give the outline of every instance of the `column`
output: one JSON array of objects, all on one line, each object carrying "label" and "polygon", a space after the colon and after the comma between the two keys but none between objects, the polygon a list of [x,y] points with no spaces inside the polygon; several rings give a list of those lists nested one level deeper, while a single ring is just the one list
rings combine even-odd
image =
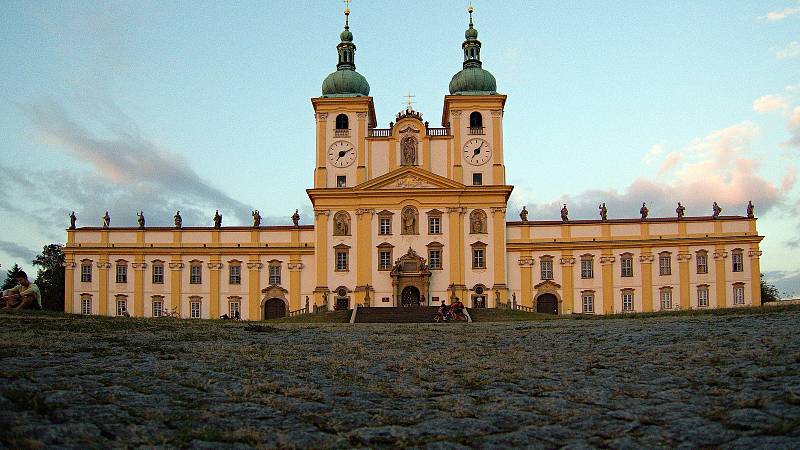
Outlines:
[{"label": "column", "polygon": [[301,302],[301,272],[303,265],[299,255],[291,255],[290,260],[287,266],[289,270],[289,291],[290,310],[294,311],[305,307],[305,304]]},{"label": "column", "polygon": [[750,263],[751,277],[750,275],[751,296],[752,306],[761,306],[762,304],[760,284],[760,257],[763,253],[759,249],[758,243],[753,243],[748,253]]},{"label": "column", "polygon": [[502,110],[493,110],[490,112],[492,119],[493,143],[494,156],[493,171],[493,184],[505,184],[505,175],[503,161],[503,132],[501,120],[502,118]]},{"label": "column", "polygon": [[74,253],[65,252],[65,261],[63,265],[65,272],[64,306],[64,313],[70,313],[81,314],[80,305],[74,305],[74,281],[75,275],[74,275],[76,264],[74,261]]},{"label": "column", "polygon": [[330,214],[330,210],[315,210],[315,231],[316,235],[315,244],[316,286],[314,292],[314,301],[316,305],[322,305],[329,289],[327,285],[328,261],[327,257],[330,250],[328,244],[328,221]]},{"label": "column", "polygon": [[327,187],[326,151],[326,147],[327,141],[326,137],[327,131],[327,121],[328,113],[316,113],[317,124],[316,122],[317,128],[316,132],[317,136],[317,140],[315,180],[314,187],[317,188],[323,188]]},{"label": "column", "polygon": [[367,291],[367,285],[372,284],[372,268],[376,261],[373,257],[372,228],[372,218],[374,213],[374,209],[366,209],[360,208],[355,210],[356,218],[356,266],[356,288],[354,294],[354,299],[357,304],[363,304]]},{"label": "column", "polygon": [[690,272],[690,265],[691,255],[686,247],[680,247],[677,257],[679,268],[680,287],[679,291],[680,299],[680,308],[684,310],[692,308],[690,300],[691,296],[690,287],[691,287]]},{"label": "column", "polygon": [[462,143],[461,134],[461,120],[462,110],[451,110],[451,133],[454,135],[452,152],[453,170],[453,179],[460,183],[464,183],[463,172],[463,168],[461,164],[462,159],[461,156],[461,147]]},{"label": "column", "polygon": [[357,184],[365,182],[367,178],[366,171],[366,153],[365,149],[366,125],[367,112],[356,112],[357,120],[356,150],[357,154],[357,175],[356,180]]},{"label": "column", "polygon": [[494,262],[493,266],[494,274],[493,298],[489,300],[493,302],[498,298],[496,292],[500,293],[499,299],[506,303],[509,299],[506,282],[507,278],[506,273],[507,258],[505,237],[506,239],[505,221],[506,207],[491,207],[490,209],[492,216],[492,230],[493,258]]},{"label": "column", "polygon": [[563,294],[562,303],[559,308],[559,314],[572,314],[574,307],[574,265],[577,259],[572,256],[571,250],[563,252],[559,261],[562,267],[563,287]]},{"label": "column", "polygon": [[247,263],[248,275],[248,320],[263,320],[263,315],[261,314],[260,281],[260,271],[263,267],[263,263],[259,262],[259,255],[250,255],[249,260]]},{"label": "column", "polygon": [[134,283],[133,316],[136,317],[144,317],[144,276],[147,265],[144,259],[144,255],[135,255],[135,259],[131,266],[134,270]]},{"label": "column", "polygon": [[463,216],[464,216],[466,209],[462,207],[448,207],[446,211],[448,215],[448,228],[451,241],[450,248],[448,249],[449,257],[449,267],[450,283],[452,287],[452,293],[466,303],[466,286],[464,285],[465,275],[465,265],[467,262],[464,254],[465,250],[465,242]]},{"label": "column", "polygon": [[[726,259],[729,253],[725,250],[724,245],[716,245],[713,255],[715,262],[715,280],[716,286],[717,308],[723,308],[727,307],[727,302],[726,298],[727,292],[726,269]],[[715,227],[718,223],[721,229],[721,223],[716,221]]]},{"label": "column", "polygon": [[642,276],[642,296],[643,312],[653,312],[653,293],[652,270],[652,266],[654,259],[650,249],[646,248],[647,249],[642,249],[642,253],[639,258],[640,264],[640,269]]},{"label": "column", "polygon": [[521,293],[519,301],[519,304],[530,307],[536,307],[533,303],[533,294],[532,290],[533,282],[533,268],[535,261],[530,251],[526,250],[521,252],[518,262],[520,272],[521,288]]},{"label": "column", "polygon": [[108,302],[109,304],[108,287],[108,272],[111,266],[111,265],[108,261],[108,254],[100,255],[99,261],[97,264],[98,271],[99,307],[99,315],[109,315]]},{"label": "column", "polygon": [[600,259],[602,274],[602,314],[609,314],[613,313],[614,292],[613,289],[613,265],[616,257],[612,256],[611,249],[603,249]]},{"label": "column", "polygon": [[220,261],[220,255],[212,255],[210,261],[207,265],[209,269],[210,283],[209,314],[211,319],[217,319],[220,315],[220,273],[223,265]]}]

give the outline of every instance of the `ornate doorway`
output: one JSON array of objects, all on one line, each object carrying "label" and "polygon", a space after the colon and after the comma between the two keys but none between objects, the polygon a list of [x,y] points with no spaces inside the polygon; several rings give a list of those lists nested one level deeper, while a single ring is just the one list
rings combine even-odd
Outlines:
[{"label": "ornate doorway", "polygon": [[264,320],[274,319],[277,318],[281,318],[286,316],[286,305],[283,299],[276,298],[272,298],[265,301],[263,308],[263,316]]},{"label": "ornate doorway", "polygon": [[555,295],[549,293],[545,293],[537,297],[536,302],[536,309],[537,313],[554,314],[558,314],[558,303],[557,299]]},{"label": "ornate doorway", "polygon": [[401,306],[407,307],[410,306],[420,306],[420,292],[416,287],[412,286],[408,286],[403,289],[401,296]]}]

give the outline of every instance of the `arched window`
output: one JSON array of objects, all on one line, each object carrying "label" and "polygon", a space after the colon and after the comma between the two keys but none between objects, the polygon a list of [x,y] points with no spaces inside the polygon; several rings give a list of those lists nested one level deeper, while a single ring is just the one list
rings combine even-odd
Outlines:
[{"label": "arched window", "polygon": [[[470,128],[478,128],[483,127],[482,119],[482,115],[479,112],[475,111],[470,114]],[[337,122],[338,124],[338,120],[337,118]]]},{"label": "arched window", "polygon": [[349,129],[349,123],[348,116],[345,114],[339,114],[336,118],[336,129],[339,130],[344,130]]}]

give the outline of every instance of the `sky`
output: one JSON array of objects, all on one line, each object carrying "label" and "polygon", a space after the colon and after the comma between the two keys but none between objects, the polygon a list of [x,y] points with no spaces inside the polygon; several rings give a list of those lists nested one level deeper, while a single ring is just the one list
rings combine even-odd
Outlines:
[{"label": "sky", "polygon": [[[224,225],[247,224],[252,209],[259,209],[266,224],[286,224],[297,207],[305,224],[314,222],[305,189],[312,185],[315,125],[310,98],[319,96],[324,77],[335,69],[344,5],[341,1],[23,1],[0,1],[0,173],[0,263],[5,270],[15,263],[32,271],[30,261],[46,243],[64,242],[69,211],[76,211],[79,226],[96,226],[108,208],[112,226],[135,225],[137,211],[144,210],[149,225],[168,225],[179,208],[187,226],[209,226],[216,208],[224,215]],[[786,294],[800,297],[800,189],[796,180],[800,158],[800,0],[721,1],[475,1],[474,21],[481,40],[483,67],[495,75],[499,91],[508,96],[504,117],[504,151],[508,183],[515,186],[508,208],[511,220],[525,204],[532,219],[557,219],[561,202],[569,203],[571,218],[596,218],[598,203],[607,203],[609,218],[636,217],[642,201],[647,203],[652,216],[673,216],[676,202],[682,201],[689,215],[710,215],[712,201],[718,201],[725,214],[744,214],[747,201],[754,201],[763,251],[761,266],[767,278]],[[423,118],[438,126],[449,80],[461,67],[467,1],[352,1],[350,23],[356,46],[356,67],[370,84],[380,127],[385,127],[404,106],[404,95],[410,91]]]}]

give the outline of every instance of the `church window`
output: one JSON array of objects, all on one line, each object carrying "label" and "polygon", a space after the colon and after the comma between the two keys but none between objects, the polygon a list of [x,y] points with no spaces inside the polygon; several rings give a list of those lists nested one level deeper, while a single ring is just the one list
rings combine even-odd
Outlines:
[{"label": "church window", "polygon": [[433,270],[438,270],[442,269],[441,249],[437,248],[438,249],[429,249],[429,268]]},{"label": "church window", "polygon": [[391,250],[380,250],[378,253],[379,258],[378,267],[379,270],[390,270],[392,266],[391,261]]},{"label": "church window", "polygon": [[540,264],[540,275],[542,280],[553,280],[553,261],[552,257],[542,257]]},{"label": "church window", "polygon": [[152,265],[152,284],[164,284],[164,266],[162,262],[158,261],[154,261]]},{"label": "church window", "polygon": [[486,214],[483,210],[477,209],[470,212],[470,233],[475,234],[480,234],[487,233],[487,218]]},{"label": "church window", "polygon": [[581,279],[590,279],[594,278],[593,265],[593,255],[584,255],[581,259]]},{"label": "church window", "polygon": [[697,287],[698,307],[709,307],[709,285],[701,285]]},{"label": "church window", "polygon": [[594,292],[590,291],[582,292],[581,299],[582,297],[582,312],[585,314],[594,314]]},{"label": "church window", "polygon": [[127,313],[127,296],[123,295],[116,295],[116,316],[125,316]]},{"label": "church window", "polygon": [[281,261],[274,260],[269,262],[269,285],[277,285],[281,284]]},{"label": "church window", "polygon": [[347,236],[351,235],[350,224],[351,226],[351,219],[349,213],[345,211],[338,211],[334,216],[334,229],[333,236]]},{"label": "church window", "polygon": [[379,220],[379,234],[382,235],[391,235],[391,218],[389,217],[381,217]]},{"label": "church window", "polygon": [[634,310],[633,302],[634,296],[634,291],[631,289],[627,289],[622,291],[622,307],[623,311],[628,312]]},{"label": "church window", "polygon": [[241,284],[241,265],[238,263],[229,263],[229,284],[233,285],[237,285]]},{"label": "church window", "polygon": [[200,297],[190,297],[190,318],[197,319],[201,318],[201,301]]},{"label": "church window", "polygon": [[662,276],[671,275],[671,254],[668,252],[663,252],[659,254],[659,275]]},{"label": "church window", "polygon": [[478,128],[482,128],[483,126],[482,116],[480,112],[475,111],[470,114],[470,125],[469,125],[471,129]]},{"label": "church window", "polygon": [[472,180],[473,178],[472,184],[475,186],[480,186],[483,184],[482,181],[482,173],[473,173]]},{"label": "church window", "polygon": [[438,217],[429,217],[429,234],[441,234],[441,217],[436,216]]},{"label": "church window", "polygon": [[621,260],[621,277],[633,277],[633,255],[629,253],[626,253],[621,256],[620,262]]},{"label": "church window", "polygon": [[200,262],[192,262],[190,268],[190,284],[202,284],[202,266]]},{"label": "church window", "polygon": [[127,283],[127,263],[124,261],[117,261],[116,268],[116,283],[120,283],[122,284]]},{"label": "church window", "polygon": [[81,282],[87,283],[92,281],[92,262],[88,260],[82,261],[81,266]]},{"label": "church window", "polygon": [[338,116],[337,114],[335,121],[335,125],[337,130],[348,130],[349,128],[349,120],[347,115],[345,114],[339,114]]},{"label": "church window", "polygon": [[480,246],[482,247],[473,246],[472,255],[472,269],[486,269],[486,265],[485,246]]},{"label": "church window", "polygon": [[660,292],[661,310],[667,310],[672,308],[672,289],[668,287],[660,288]]},{"label": "church window", "polygon": [[344,175],[337,175],[336,180],[336,187],[339,188],[345,188],[347,185],[346,180],[346,176]]},{"label": "church window", "polygon": [[735,283],[733,288],[734,300],[734,305],[742,305],[745,303],[744,294],[744,283]]},{"label": "church window", "polygon": [[732,272],[743,272],[743,251],[740,249],[736,249],[732,251]]},{"label": "church window", "polygon": [[92,313],[91,296],[87,294],[85,294],[81,296],[81,314],[85,315],[89,315]]},{"label": "church window", "polygon": [[334,247],[335,251],[335,271],[349,271],[349,251],[350,247],[344,244],[340,244]]},{"label": "church window", "polygon": [[707,260],[708,254],[706,250],[699,250],[696,255],[696,268],[698,274],[708,274],[708,264]]},{"label": "church window", "polygon": [[231,297],[229,303],[229,311],[228,313],[230,318],[235,319],[241,319],[241,303],[239,297]]},{"label": "church window", "polygon": [[152,296],[152,317],[162,317],[164,309],[163,308],[163,296]]}]

